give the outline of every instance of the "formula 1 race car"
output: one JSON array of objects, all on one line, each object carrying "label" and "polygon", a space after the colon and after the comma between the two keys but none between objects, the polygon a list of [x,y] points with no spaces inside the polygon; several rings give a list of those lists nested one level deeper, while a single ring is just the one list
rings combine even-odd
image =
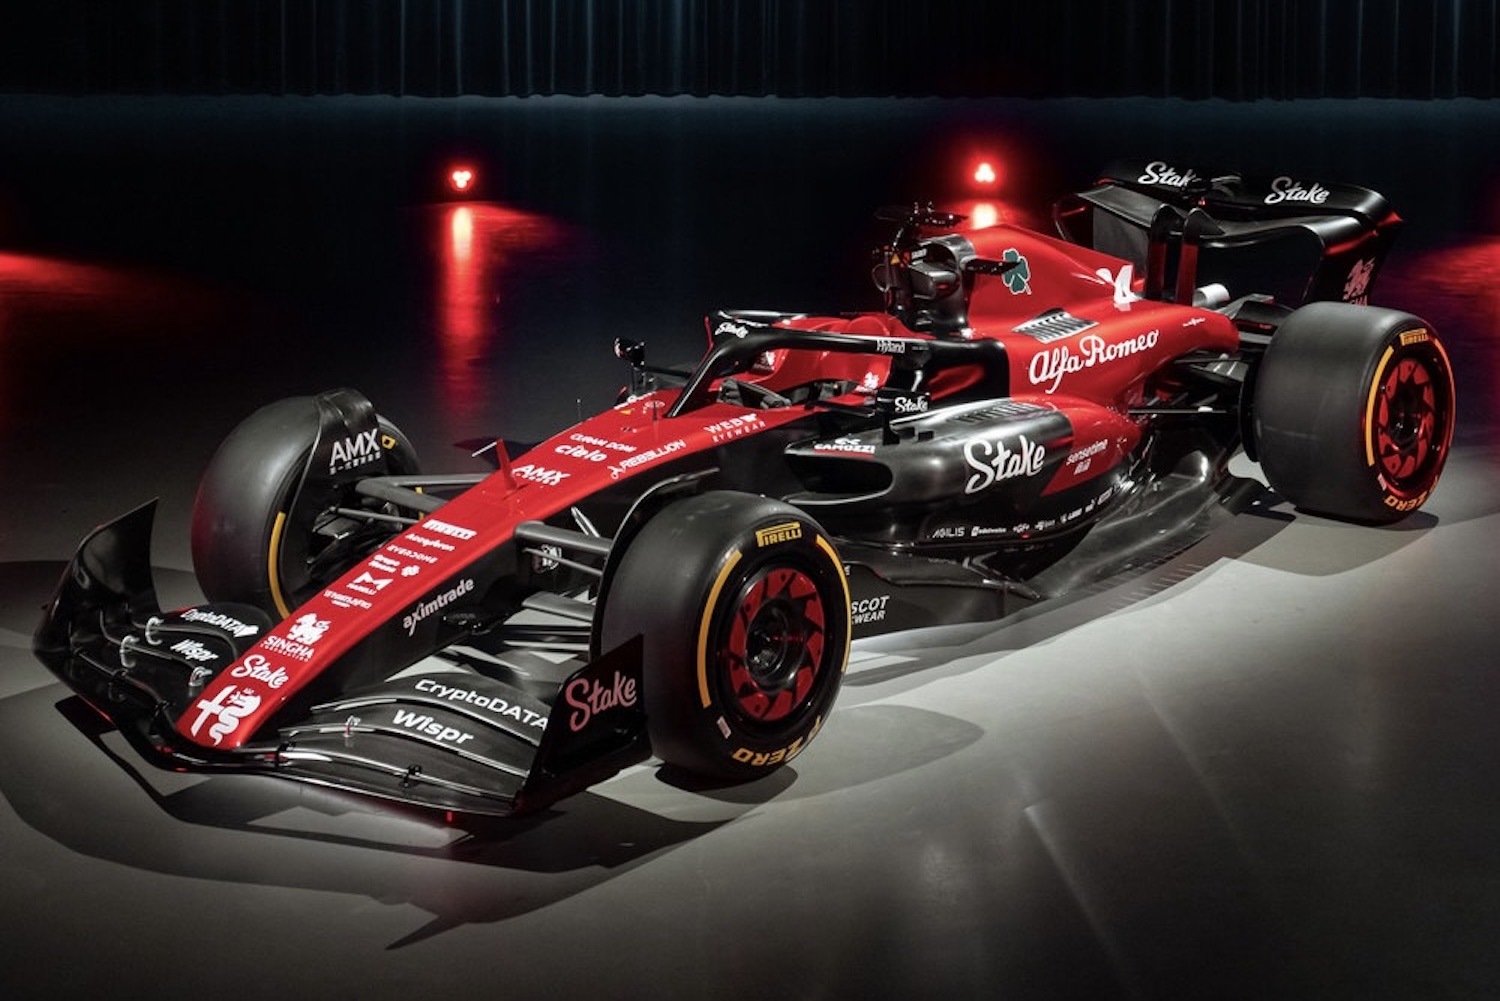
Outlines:
[{"label": "formula 1 race car", "polygon": [[446,810],[501,814],[538,808],[650,756],[714,782],[750,780],[795,759],[822,727],[840,687],[852,639],[892,629],[995,618],[1113,572],[1163,537],[1188,545],[1205,511],[1233,504],[1236,488],[1226,463],[1240,448],[1260,464],[1270,488],[1302,510],[1363,523],[1389,523],[1418,509],[1434,490],[1451,444],[1455,407],[1451,363],[1431,326],[1412,315],[1365,304],[1400,220],[1376,192],[1286,176],[1260,181],[1155,163],[1124,165],[1054,207],[1060,239],[1003,225],[962,231],[960,217],[920,205],[883,212],[895,234],[873,257],[884,309],[837,316],[734,310],[709,317],[707,354],[688,372],[649,364],[642,343],[616,342],[632,376],[617,404],[528,448],[493,441],[476,473],[425,474],[402,432],[353,390],[274,402],[247,418],[221,446],[199,485],[192,525],[193,561],[206,604],[162,612],[149,569],[151,504],[93,532],[68,568],[34,640],[39,657],[154,762],[177,769],[261,771]]}]

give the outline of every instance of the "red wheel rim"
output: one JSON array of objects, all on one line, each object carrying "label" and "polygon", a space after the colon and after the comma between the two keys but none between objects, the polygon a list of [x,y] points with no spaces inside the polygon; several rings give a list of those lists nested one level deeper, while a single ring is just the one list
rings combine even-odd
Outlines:
[{"label": "red wheel rim", "polygon": [[1383,478],[1396,490],[1419,490],[1426,487],[1432,465],[1443,443],[1443,403],[1436,375],[1421,356],[1407,355],[1397,359],[1387,370],[1376,391],[1373,431],[1376,461]]},{"label": "red wheel rim", "polygon": [[748,718],[770,724],[791,717],[808,699],[823,668],[826,617],[822,598],[813,579],[799,570],[774,566],[754,576],[742,587],[721,654],[735,706]]}]

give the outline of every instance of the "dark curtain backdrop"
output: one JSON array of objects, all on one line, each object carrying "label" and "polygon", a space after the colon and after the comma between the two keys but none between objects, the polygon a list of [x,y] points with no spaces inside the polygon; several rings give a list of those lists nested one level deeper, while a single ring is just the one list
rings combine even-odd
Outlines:
[{"label": "dark curtain backdrop", "polygon": [[1170,96],[1240,100],[1321,97],[1486,98],[1496,95],[1498,0],[149,0],[9,0],[0,16],[0,89],[14,93],[521,95],[1025,96]]}]

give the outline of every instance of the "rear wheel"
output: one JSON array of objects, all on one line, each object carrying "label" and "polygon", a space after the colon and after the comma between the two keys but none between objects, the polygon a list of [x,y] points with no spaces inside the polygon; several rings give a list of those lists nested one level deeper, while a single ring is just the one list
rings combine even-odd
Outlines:
[{"label": "rear wheel", "polygon": [[633,539],[612,576],[603,612],[601,640],[606,649],[640,632],[644,637],[645,697],[653,749],[662,760],[702,775],[737,781],[761,776],[797,756],[819,730],[836,697],[847,661],[851,628],[848,587],[840,558],[817,524],[800,511],[779,501],[730,492],[714,492],[676,502],[652,518]]},{"label": "rear wheel", "polygon": [[1437,335],[1424,321],[1403,312],[1337,303],[1315,303],[1295,311],[1273,336],[1257,377],[1254,405],[1256,442],[1263,470],[1271,487],[1303,510],[1354,520],[1379,523],[1395,521],[1420,508],[1434,489],[1450,450],[1455,418],[1455,399],[1451,365]]},{"label": "rear wheel", "polygon": [[[323,476],[309,467],[320,429],[319,397],[295,397],[262,407],[236,427],[221,445],[200,480],[193,511],[191,540],[195,573],[208,600],[248,603],[281,619],[346,570],[380,540],[390,535],[390,527],[351,520],[336,524],[330,512],[337,506],[361,506],[362,500],[352,494],[350,477]],[[415,450],[398,428],[383,418],[375,418],[380,454],[363,472],[405,474],[418,472]]]}]

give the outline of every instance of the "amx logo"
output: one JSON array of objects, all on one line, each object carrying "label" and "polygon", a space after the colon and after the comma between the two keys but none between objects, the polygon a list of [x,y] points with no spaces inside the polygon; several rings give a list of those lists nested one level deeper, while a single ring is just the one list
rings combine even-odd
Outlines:
[{"label": "amx logo", "polygon": [[360,466],[379,459],[382,453],[376,430],[369,430],[352,437],[334,441],[329,462],[329,473],[333,474]]}]

